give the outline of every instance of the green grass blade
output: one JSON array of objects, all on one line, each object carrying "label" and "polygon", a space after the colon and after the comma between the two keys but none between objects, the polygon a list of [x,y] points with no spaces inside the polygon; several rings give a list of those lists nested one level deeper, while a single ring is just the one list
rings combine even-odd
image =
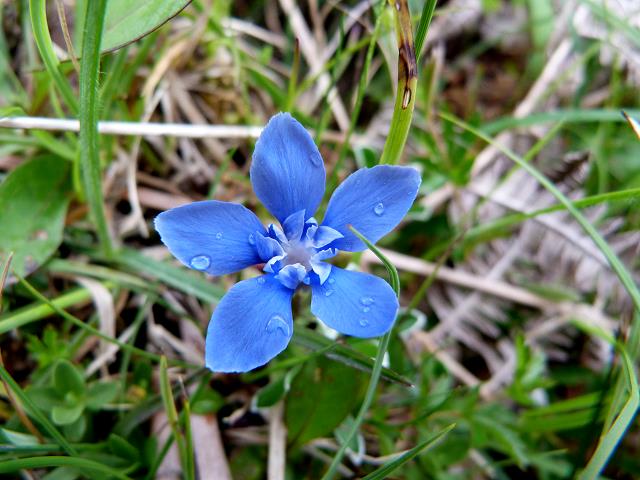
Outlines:
[{"label": "green grass blade", "polygon": [[[72,306],[85,304],[91,300],[91,294],[87,288],[80,287],[46,302],[26,306],[0,317],[0,335],[4,334],[12,330],[47,317],[56,312],[56,309],[65,309]],[[113,289],[113,283],[106,282],[102,285],[109,290]]]},{"label": "green grass blade", "polygon": [[640,405],[640,398],[637,380],[634,373],[634,368],[631,360],[625,350],[620,351],[623,362],[623,370],[627,380],[630,390],[629,397],[627,401],[609,430],[602,437],[597,447],[585,469],[580,475],[581,479],[588,480],[597,478],[606,465],[609,459],[634,419]]},{"label": "green grass blade", "polygon": [[136,251],[127,249],[123,249],[118,252],[115,258],[116,262],[126,267],[132,272],[145,274],[157,279],[164,284],[172,287],[183,292],[196,297],[203,301],[212,304],[217,304],[220,299],[225,293],[224,289],[217,285],[211,283],[204,279],[203,275],[196,275],[192,272],[180,267],[178,267],[166,262],[157,261],[151,258],[147,257]]},{"label": "green grass blade", "polygon": [[67,467],[76,469],[82,471],[88,471],[108,475],[123,480],[130,480],[130,477],[120,472],[101,463],[83,458],[58,456],[43,456],[41,457],[35,457],[4,461],[0,462],[0,473],[11,473],[26,469],[35,469],[53,467]]},{"label": "green grass blade", "polygon": [[[382,338],[379,344],[374,365],[363,402],[348,432],[343,439],[340,447],[333,459],[327,471],[322,478],[324,480],[329,480],[334,477],[348,447],[363,422],[375,395],[382,368],[382,363],[387,352],[393,329],[393,324],[390,329]],[[354,228],[350,226],[350,230],[361,240],[366,244],[381,261],[387,269],[391,282],[392,287],[397,296],[399,296],[400,282],[397,270],[393,264],[367,239]]]},{"label": "green grass blade", "polygon": [[388,477],[393,472],[420,454],[436,445],[447,433],[457,426],[452,424],[432,436],[428,439],[409,450],[396,459],[381,467],[367,476],[363,477],[363,480],[382,480]]},{"label": "green grass blade", "polygon": [[160,362],[159,374],[160,382],[160,389],[162,401],[167,420],[178,448],[181,464],[187,480],[193,480],[193,469],[189,467],[192,465],[192,458],[189,457],[188,450],[185,438],[180,426],[180,419],[174,401],[173,393],[168,375],[167,358],[162,356]]},{"label": "green grass blade", "polygon": [[52,39],[51,39],[46,16],[46,0],[29,0],[29,10],[32,28],[35,42],[43,62],[47,71],[51,76],[56,86],[59,90],[68,106],[74,114],[78,112],[78,103],[75,95],[68,82],[59,69],[59,62],[54,51]]},{"label": "green grass blade", "polygon": [[[494,135],[504,130],[512,128],[531,126],[540,124],[553,123],[561,121],[566,124],[576,123],[609,122],[621,123],[626,120],[620,115],[620,111],[616,109],[563,109],[553,111],[536,113],[526,116],[518,118],[509,116],[500,118],[484,124],[480,130],[489,135]],[[636,117],[640,116],[640,110],[634,109],[624,109],[628,114]]]},{"label": "green grass blade", "polygon": [[[309,349],[315,352],[322,351],[324,356],[331,359],[371,374],[375,362],[371,358],[348,346],[337,343],[312,330],[306,329],[296,329],[292,341],[297,344]],[[384,380],[407,386],[413,386],[411,381],[394,371],[384,366],[381,375]]]},{"label": "green grass blade", "polygon": [[437,0],[428,0],[424,3],[421,16],[416,30],[415,41],[416,60],[419,61],[422,53],[422,49],[433,17],[437,2]]},{"label": "green grass blade", "polygon": [[[567,210],[564,204],[556,204],[551,206],[531,212],[525,213],[516,213],[504,216],[469,229],[466,233],[462,242],[467,246],[475,242],[489,237],[507,229],[514,227],[527,220],[536,218],[540,216]],[[606,202],[623,201],[631,201],[640,199],[640,187],[624,190],[599,194],[578,199],[573,201],[574,206],[578,208],[586,208]]]}]

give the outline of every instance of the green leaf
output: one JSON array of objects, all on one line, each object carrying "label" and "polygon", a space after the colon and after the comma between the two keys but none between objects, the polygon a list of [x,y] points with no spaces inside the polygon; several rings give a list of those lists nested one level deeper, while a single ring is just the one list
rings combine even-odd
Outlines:
[{"label": "green leaf", "polygon": [[84,380],[80,372],[69,361],[63,360],[58,362],[54,368],[53,377],[53,384],[58,394],[64,396],[70,393],[77,397],[84,397],[86,390]]},{"label": "green leaf", "polygon": [[288,393],[290,389],[292,381],[302,367],[302,365],[298,365],[287,372],[286,374],[274,379],[267,385],[257,392],[254,400],[257,408],[266,408],[274,405]]},{"label": "green leaf", "polygon": [[89,408],[95,410],[99,409],[104,405],[114,400],[118,393],[118,384],[113,382],[94,382],[88,386],[87,392],[86,405]]},{"label": "green leaf", "polygon": [[6,207],[0,209],[0,223],[2,230],[0,237],[0,264],[4,263],[9,253],[13,252],[12,268],[19,276],[25,276],[34,271],[53,254],[61,243],[65,216],[70,198],[69,163],[55,156],[30,160],[12,171],[0,186],[0,204]]},{"label": "green leaf", "polygon": [[225,400],[223,396],[216,391],[210,388],[206,388],[196,394],[192,401],[192,405],[191,410],[193,414],[202,415],[214,415],[221,407],[225,405]]},{"label": "green leaf", "polygon": [[29,397],[35,406],[40,409],[48,412],[56,405],[61,405],[64,401],[63,395],[59,394],[55,388],[50,386],[32,386],[25,392]]},{"label": "green leaf", "polygon": [[[116,50],[136,41],[157,29],[179,13],[189,4],[191,0],[109,0],[107,5],[105,23],[100,50],[106,52]],[[77,45],[82,45],[82,31],[78,30]]]},{"label": "green leaf", "polygon": [[289,438],[294,445],[300,446],[312,439],[329,434],[342,423],[349,413],[360,403],[366,379],[365,375],[340,363],[320,357],[308,362],[294,380],[286,402],[285,417]]},{"label": "green leaf", "polygon": [[73,442],[79,442],[84,436],[87,429],[87,419],[86,415],[80,415],[75,421],[62,427],[64,435],[68,439]]},{"label": "green leaf", "polygon": [[16,446],[36,446],[40,444],[37,438],[32,435],[7,429],[5,428],[0,428],[0,444],[8,444]]},{"label": "green leaf", "polygon": [[51,412],[51,417],[53,422],[58,425],[68,425],[72,424],[78,420],[82,414],[84,407],[84,403],[78,402],[73,405],[60,405],[54,406]]}]

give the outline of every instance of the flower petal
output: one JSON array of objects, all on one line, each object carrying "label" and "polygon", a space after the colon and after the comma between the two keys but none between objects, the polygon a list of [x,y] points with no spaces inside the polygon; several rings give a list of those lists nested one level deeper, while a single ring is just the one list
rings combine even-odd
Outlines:
[{"label": "flower petal", "polygon": [[337,249],[327,249],[318,252],[311,257],[310,262],[312,269],[318,276],[321,284],[325,282],[329,276],[331,271],[332,265],[323,261],[333,257],[337,254]]},{"label": "flower petal", "polygon": [[289,215],[304,209],[307,216],[312,216],[321,202],[325,186],[325,170],[322,158],[312,138],[304,127],[288,113],[280,113],[271,118],[256,143],[250,170],[251,181],[257,196],[267,208],[282,224]]},{"label": "flower petal", "polygon": [[285,287],[272,275],[266,275],[237,283],[222,299],[215,309],[208,328],[206,343],[206,366],[214,372],[245,372],[263,365],[286,348],[292,335],[293,325],[291,302],[293,291]]},{"label": "flower petal", "polygon": [[220,275],[234,272],[261,262],[254,245],[256,232],[265,232],[264,228],[257,217],[249,210],[242,205],[212,200],[192,203],[166,211],[158,215],[155,220],[155,228],[160,234],[161,238],[172,254],[188,267],[215,275]]},{"label": "flower petal", "polygon": [[350,175],[334,192],[329,202],[323,224],[332,228],[343,234],[345,237],[332,242],[331,247],[347,251],[359,251],[366,248],[365,244],[350,231],[347,225],[351,225],[373,243],[374,243],[393,229],[409,210],[417,194],[421,179],[417,170],[411,167],[382,165],[371,168],[362,168]]},{"label": "flower petal", "polygon": [[304,229],[305,223],[305,213],[304,209],[294,213],[287,217],[282,225],[286,238],[290,241],[294,241],[300,240]]},{"label": "flower petal", "polygon": [[379,336],[387,332],[391,327],[395,319],[398,308],[398,301],[390,285],[379,277],[368,274],[346,270],[333,266],[328,279],[324,284],[312,283],[312,295],[311,312],[327,325],[341,333],[364,338]]},{"label": "flower petal", "polygon": [[271,259],[276,256],[283,256],[284,252],[280,243],[276,240],[270,237],[262,235],[258,232],[253,236],[257,252],[262,261],[267,262]]},{"label": "flower petal", "polygon": [[276,277],[280,282],[284,286],[294,291],[303,280],[307,274],[305,267],[298,263],[286,265],[277,273]]}]

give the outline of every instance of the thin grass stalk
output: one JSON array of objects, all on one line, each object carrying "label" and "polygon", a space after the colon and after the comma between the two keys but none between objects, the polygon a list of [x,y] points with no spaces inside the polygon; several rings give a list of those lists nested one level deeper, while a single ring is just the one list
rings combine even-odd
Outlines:
[{"label": "thin grass stalk", "polygon": [[[374,399],[382,368],[382,364],[388,348],[393,331],[393,323],[391,328],[382,338],[379,344],[375,361],[365,396],[357,415],[352,424],[339,449],[335,455],[329,467],[322,480],[330,480],[334,477],[350,443],[358,431]],[[380,259],[389,274],[391,286],[397,297],[399,297],[400,287],[400,282],[398,273],[395,267],[373,244],[354,228],[350,226],[350,230],[361,240],[365,243],[370,250]]]},{"label": "thin grass stalk", "polygon": [[159,376],[162,401],[169,425],[178,448],[180,460],[186,480],[194,480],[195,476],[192,466],[192,462],[193,456],[190,456],[188,444],[187,440],[181,429],[180,420],[175,404],[172,389],[168,375],[167,358],[162,356],[160,362]]},{"label": "thin grass stalk", "polygon": [[82,60],[80,74],[80,109],[79,113],[80,123],[79,145],[80,167],[82,183],[91,216],[97,231],[101,246],[106,256],[110,257],[113,252],[112,241],[107,222],[102,187],[98,128],[99,92],[100,45],[104,28],[107,0],[93,0],[87,3],[87,7],[82,47]]},{"label": "thin grass stalk", "polygon": [[59,62],[56,56],[49,30],[46,13],[46,0],[29,0],[29,12],[34,39],[41,58],[47,71],[52,78],[56,86],[62,95],[67,105],[73,114],[78,113],[78,103],[75,95],[68,82],[59,69]]},{"label": "thin grass stalk", "polygon": [[422,453],[438,444],[456,425],[455,423],[446,427],[440,431],[401,455],[397,458],[382,466],[370,474],[363,478],[363,480],[382,480],[387,478],[390,474]]}]

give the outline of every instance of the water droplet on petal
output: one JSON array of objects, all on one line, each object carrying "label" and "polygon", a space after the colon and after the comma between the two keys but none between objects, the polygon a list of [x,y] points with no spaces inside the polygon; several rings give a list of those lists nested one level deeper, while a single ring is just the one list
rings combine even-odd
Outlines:
[{"label": "water droplet on petal", "polygon": [[218,232],[217,234],[216,232],[216,239],[220,240],[223,236],[222,232]]},{"label": "water droplet on petal", "polygon": [[205,255],[200,255],[193,257],[190,261],[190,266],[195,269],[203,271],[207,269],[210,265],[211,261],[209,257]]},{"label": "water droplet on petal", "polygon": [[369,312],[371,308],[369,307],[364,307],[362,310],[363,313],[367,313]]},{"label": "water droplet on petal", "polygon": [[257,282],[261,285],[265,284],[265,279],[262,275],[261,277],[258,277]]},{"label": "water droplet on petal", "polygon": [[335,279],[333,278],[329,278],[328,281],[329,284],[333,284],[335,283]]},{"label": "water droplet on petal", "polygon": [[364,319],[360,319],[359,322],[360,326],[365,327],[369,325],[369,321],[368,320],[363,318]]},{"label": "water droplet on petal", "polygon": [[255,238],[253,234],[250,234],[248,237],[248,243],[251,245],[255,245]]},{"label": "water droplet on petal", "polygon": [[335,292],[331,289],[329,289],[325,290],[325,293],[324,293],[326,297],[332,296],[331,295]]},{"label": "water droplet on petal", "polygon": [[266,325],[266,332],[271,333],[277,332],[289,338],[290,332],[289,326],[283,317],[279,315],[273,315]]},{"label": "water droplet on petal", "polygon": [[374,212],[377,216],[381,216],[384,212],[384,207],[383,203],[379,202],[374,208]]},{"label": "water droplet on petal", "polygon": [[374,299],[371,297],[362,296],[360,300],[360,303],[365,306],[368,306],[374,303]]},{"label": "water droplet on petal", "polygon": [[319,166],[323,164],[322,159],[319,154],[311,154],[310,157],[311,163],[316,166]]}]

